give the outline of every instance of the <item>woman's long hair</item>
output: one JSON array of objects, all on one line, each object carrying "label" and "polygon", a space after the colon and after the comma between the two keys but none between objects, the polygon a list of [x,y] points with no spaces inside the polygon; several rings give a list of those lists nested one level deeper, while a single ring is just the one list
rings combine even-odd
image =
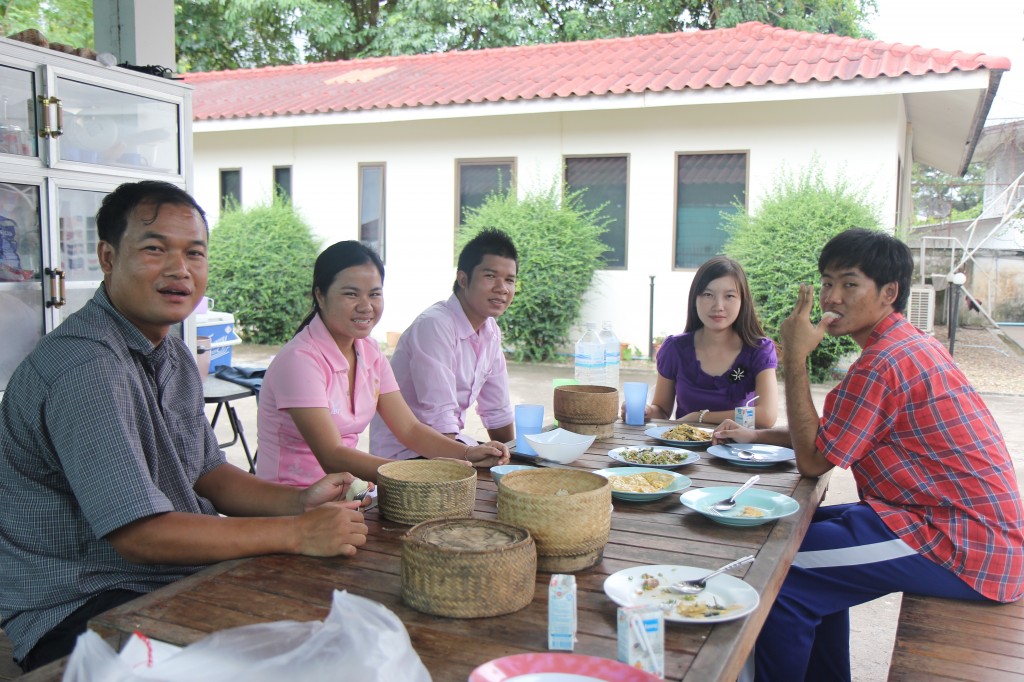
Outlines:
[{"label": "woman's long hair", "polygon": [[317,257],[314,267],[312,289],[311,287],[312,309],[297,329],[296,335],[306,327],[321,310],[316,295],[319,290],[324,297],[339,272],[351,267],[372,263],[380,273],[382,284],[384,279],[384,266],[378,254],[372,249],[357,241],[349,240],[335,243],[326,249]]},{"label": "woman's long hair", "polygon": [[729,276],[733,277],[739,285],[741,298],[741,305],[739,313],[732,326],[746,346],[757,347],[762,339],[766,337],[755,312],[747,279],[744,271],[738,262],[725,256],[716,256],[703,263],[696,273],[689,292],[687,320],[684,332],[692,333],[704,326],[697,312],[697,297],[716,279]]}]

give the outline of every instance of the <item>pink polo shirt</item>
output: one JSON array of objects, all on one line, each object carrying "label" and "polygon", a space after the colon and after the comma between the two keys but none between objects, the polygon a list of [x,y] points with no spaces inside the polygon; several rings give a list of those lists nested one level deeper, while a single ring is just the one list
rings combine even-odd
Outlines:
[{"label": "pink polo shirt", "polygon": [[[403,398],[420,421],[441,433],[460,433],[464,427],[467,410],[474,404],[485,428],[494,429],[513,423],[513,410],[510,400],[507,368],[502,349],[501,332],[494,318],[487,318],[478,331],[473,328],[454,293],[447,300],[436,303],[425,310],[401,336],[391,361]],[[370,449],[373,454],[394,459],[405,459],[419,456],[399,442],[377,414],[370,425]],[[475,439],[465,435],[460,440],[475,444]]]},{"label": "pink polo shirt", "polygon": [[259,399],[258,418],[259,449],[256,472],[258,478],[303,487],[308,486],[323,477],[325,472],[301,435],[287,410],[293,408],[323,408],[328,410],[346,446],[356,448],[359,435],[365,428],[376,411],[378,395],[399,390],[390,366],[375,340],[368,338],[354,341],[357,358],[353,401],[348,392],[349,364],[319,316],[315,316],[309,325],[284,346],[271,363],[265,375]]}]

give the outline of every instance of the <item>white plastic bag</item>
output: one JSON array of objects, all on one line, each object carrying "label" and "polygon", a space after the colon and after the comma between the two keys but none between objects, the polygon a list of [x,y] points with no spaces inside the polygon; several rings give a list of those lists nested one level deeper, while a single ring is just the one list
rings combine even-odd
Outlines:
[{"label": "white plastic bag", "polygon": [[395,614],[377,602],[342,591],[335,591],[331,611],[324,622],[279,621],[229,629],[214,633],[166,658],[153,657],[152,666],[133,667],[124,657],[118,655],[97,635],[90,631],[79,637],[65,671],[64,682],[132,682],[157,679],[166,682],[195,682],[199,680],[271,682],[287,679],[309,681],[350,679],[362,682],[430,682],[430,675],[413,649],[404,626]]}]

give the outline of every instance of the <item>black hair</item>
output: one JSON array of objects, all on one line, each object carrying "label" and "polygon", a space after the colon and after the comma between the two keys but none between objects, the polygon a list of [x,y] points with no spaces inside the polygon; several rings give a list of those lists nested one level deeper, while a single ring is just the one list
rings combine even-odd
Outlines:
[{"label": "black hair", "polygon": [[323,251],[317,258],[314,265],[313,280],[311,291],[312,301],[312,309],[297,329],[296,334],[306,327],[320,311],[317,295],[318,290],[324,297],[338,273],[348,268],[369,263],[374,265],[381,275],[381,281],[384,281],[384,265],[376,251],[358,241],[349,240],[335,243]]},{"label": "black hair", "polygon": [[[518,254],[513,242],[506,233],[497,229],[489,228],[483,230],[476,235],[463,247],[458,259],[457,270],[465,273],[471,279],[473,270],[480,264],[486,255],[492,255],[510,259],[516,262],[518,270]],[[458,293],[459,287],[457,277],[453,287],[453,293]]]},{"label": "black hair", "polygon": [[889,283],[897,283],[898,290],[893,306],[895,312],[903,312],[909,298],[910,286],[914,265],[910,248],[897,238],[883,231],[858,228],[851,228],[833,237],[823,248],[818,260],[819,273],[824,274],[825,269],[844,268],[858,268],[880,288]]},{"label": "black hair", "polygon": [[198,204],[185,190],[168,182],[149,180],[122,184],[104,198],[96,216],[98,238],[117,248],[126,230],[130,216],[141,205],[153,205],[153,215],[148,219],[142,219],[145,224],[150,224],[155,221],[162,206],[166,204],[189,207],[197,212],[208,232],[209,228],[204,211]]},{"label": "black hair", "polygon": [[684,331],[690,333],[702,328],[704,324],[697,312],[697,297],[707,288],[711,282],[722,277],[734,277],[740,289],[741,301],[740,311],[732,327],[741,338],[744,344],[755,348],[759,346],[761,340],[766,336],[756,315],[747,278],[743,269],[738,262],[725,256],[714,256],[699,267],[689,290],[687,321]]}]

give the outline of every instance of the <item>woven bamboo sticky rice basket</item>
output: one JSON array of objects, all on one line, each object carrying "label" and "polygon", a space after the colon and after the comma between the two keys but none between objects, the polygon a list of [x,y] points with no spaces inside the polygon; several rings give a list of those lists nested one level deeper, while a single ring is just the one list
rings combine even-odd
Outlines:
[{"label": "woven bamboo sticky rice basket", "polygon": [[537,564],[536,545],[527,530],[492,520],[470,519],[440,519],[419,524],[410,529],[403,539],[401,571],[401,599],[411,607],[424,613],[457,618],[489,617],[511,613],[526,607],[534,597]]},{"label": "woven bamboo sticky rice basket", "polygon": [[537,545],[539,571],[563,573],[585,569],[599,562],[609,537],[611,516],[611,487],[607,478],[581,470],[546,468],[512,471],[504,476],[498,489],[498,520],[529,530]]},{"label": "woven bamboo sticky rice basket", "polygon": [[477,475],[474,468],[452,461],[422,459],[424,460],[398,460],[378,467],[378,501],[382,515],[391,521],[412,525],[438,518],[471,517],[475,499]]},{"label": "woven bamboo sticky rice basket", "polygon": [[605,438],[612,435],[619,412],[620,403],[617,389],[611,387],[594,385],[564,385],[555,387],[553,397],[553,409],[555,418],[561,428],[577,433]]}]

